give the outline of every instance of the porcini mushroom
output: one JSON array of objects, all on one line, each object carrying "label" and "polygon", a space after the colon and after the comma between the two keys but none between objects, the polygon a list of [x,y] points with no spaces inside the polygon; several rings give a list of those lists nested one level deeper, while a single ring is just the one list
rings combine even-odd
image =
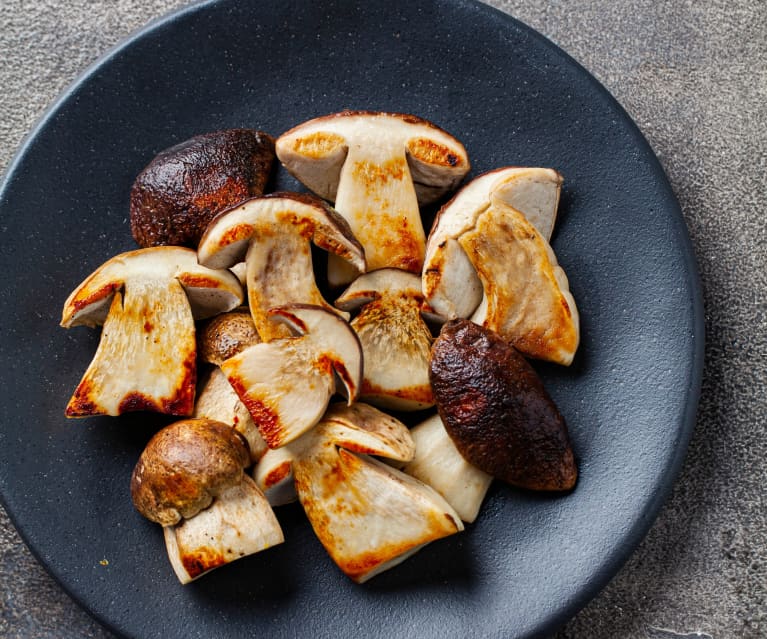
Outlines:
[{"label": "porcini mushroom", "polygon": [[452,506],[464,522],[470,523],[475,520],[488,489],[492,481],[492,476],[469,463],[461,454],[446,431],[439,415],[433,415],[412,428],[410,432],[415,444],[415,457],[401,469],[406,473],[432,487]]},{"label": "porcini mushroom", "polygon": [[283,533],[264,495],[243,469],[251,463],[246,441],[229,425],[205,419],[190,419],[176,422],[159,431],[149,442],[139,458],[131,478],[131,494],[134,505],[141,514],[164,527],[164,534],[169,558],[179,580],[185,584],[213,569],[283,542]]},{"label": "porcini mushroom", "polygon": [[429,361],[432,336],[421,315],[422,296],[421,279],[418,275],[397,269],[384,268],[361,275],[336,301],[335,305],[345,311],[352,311],[360,307],[360,313],[350,322],[360,339],[365,364],[360,399],[380,407],[398,410],[418,410],[432,406],[434,402],[429,381]]},{"label": "porcini mushroom", "polygon": [[364,253],[345,220],[319,198],[303,194],[276,193],[246,201],[236,207],[217,216],[206,230],[198,248],[198,258],[201,264],[214,268],[229,268],[245,258],[248,301],[255,325],[262,340],[267,341],[290,334],[286,327],[270,321],[267,311],[274,306],[297,303],[321,306],[334,312],[338,312],[325,301],[316,285],[312,262],[311,242],[349,261],[355,271],[365,272]]},{"label": "porcini mushroom", "polygon": [[399,421],[366,404],[356,403],[351,406],[336,404],[330,407],[318,426],[288,446],[296,490],[300,501],[319,539],[339,568],[354,581],[361,583],[398,564],[428,543],[464,529],[459,516],[441,496],[427,485],[370,456],[376,455],[400,462],[411,460],[415,451],[408,429]]},{"label": "porcini mushroom", "polygon": [[197,397],[193,416],[219,421],[232,426],[245,437],[248,442],[252,461],[257,462],[268,448],[244,403],[243,404],[220,368],[221,363],[249,346],[260,342],[255,326],[247,309],[237,309],[230,312],[219,315],[205,322],[198,330],[198,358],[212,366]]},{"label": "porcini mushroom", "polygon": [[248,198],[262,194],[268,180],[274,160],[274,139],[265,132],[249,129],[229,129],[196,136],[159,153],[138,176],[131,190],[130,203],[130,220],[132,236],[140,246],[181,245],[196,248],[206,227],[216,214]]},{"label": "porcini mushroom", "polygon": [[337,389],[345,393],[350,404],[357,398],[362,379],[362,352],[359,340],[347,322],[336,314],[318,306],[294,304],[271,309],[268,314],[291,328],[295,336],[275,340],[251,346],[223,362],[221,367],[240,398],[248,409],[267,444],[271,448],[277,448],[293,440],[312,427],[321,419],[331,397]]},{"label": "porcini mushroom", "polygon": [[181,416],[191,415],[194,403],[196,372],[195,318],[202,318],[234,308],[242,303],[242,290],[236,278],[228,271],[210,269],[199,265],[194,250],[178,247],[156,247],[123,253],[107,261],[73,291],[65,303],[61,323],[63,327],[104,325],[97,351],[66,409],[67,417],[81,417],[100,414],[117,415],[130,411],[147,410]]},{"label": "porcini mushroom", "polygon": [[[364,248],[369,270],[391,267],[419,273],[423,262],[425,238],[418,205],[434,202],[457,185],[471,168],[464,146],[452,136],[428,121],[411,115],[360,111],[346,111],[308,121],[281,135],[276,142],[277,157],[295,177],[320,196],[334,202],[336,210],[347,219],[353,232]],[[328,268],[329,283],[335,286],[348,283],[354,278],[354,271],[331,257]]]},{"label": "porcini mushroom", "polygon": [[571,363],[579,341],[578,312],[565,275],[543,233],[550,233],[556,211],[561,181],[559,174],[549,169],[506,168],[490,172],[472,181],[440,210],[428,241],[423,272],[423,285],[427,310],[448,318],[467,317],[499,333],[525,355],[566,365]]}]

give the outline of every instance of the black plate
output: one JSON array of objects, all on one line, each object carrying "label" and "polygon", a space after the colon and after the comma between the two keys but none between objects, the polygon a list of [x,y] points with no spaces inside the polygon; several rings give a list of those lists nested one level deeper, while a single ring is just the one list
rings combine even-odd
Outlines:
[{"label": "black plate", "polygon": [[[258,3],[227,1],[204,3],[153,24],[97,63],[47,113],[11,165],[0,194],[3,319],[0,377],[5,398],[0,409],[0,492],[12,519],[37,557],[76,600],[114,631],[137,637],[309,636],[526,637],[549,633],[590,599],[618,569],[649,527],[679,468],[694,421],[699,390],[703,336],[701,299],[694,259],[681,213],[657,159],[625,112],[589,74],[539,34],[491,8],[471,1],[418,0],[298,2],[270,0]],[[133,512],[128,493],[129,474],[158,419],[149,415],[65,421],[62,410],[95,351],[99,332],[83,328],[66,331],[57,326],[67,293],[108,257],[134,247],[127,225],[128,193],[134,177],[156,152],[200,132],[247,125],[277,134],[306,119],[346,108],[409,112],[430,119],[465,141],[476,173],[507,164],[556,166],[566,179],[554,245],[582,315],[583,340],[572,368],[538,367],[569,423],[582,474],[575,493],[564,497],[532,495],[495,485],[476,523],[464,533],[427,547],[412,559],[361,587],[351,583],[331,564],[297,507],[278,511],[288,540],[284,545],[236,563],[184,588],[177,583],[166,558],[160,530]],[[295,188],[296,184],[280,172],[276,187]]]}]

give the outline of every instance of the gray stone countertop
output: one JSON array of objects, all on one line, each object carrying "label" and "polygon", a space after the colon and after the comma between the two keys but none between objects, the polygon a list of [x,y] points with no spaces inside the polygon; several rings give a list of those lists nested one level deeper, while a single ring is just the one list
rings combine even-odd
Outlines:
[{"label": "gray stone countertop", "polygon": [[[723,0],[493,0],[489,3],[515,16],[553,40],[596,76],[633,117],[663,163],[681,205],[698,259],[704,293],[707,340],[704,379],[697,425],[682,472],[670,497],[646,538],[612,582],[555,636],[560,639],[660,638],[665,637],[759,638],[767,636],[767,436],[767,221],[763,194],[767,184],[767,3],[762,0],[727,1]],[[0,0],[0,171],[6,167],[22,139],[52,100],[94,59],[146,22],[186,3],[179,0]],[[69,598],[29,553],[4,512],[0,508],[0,638],[66,639],[110,636]]]}]

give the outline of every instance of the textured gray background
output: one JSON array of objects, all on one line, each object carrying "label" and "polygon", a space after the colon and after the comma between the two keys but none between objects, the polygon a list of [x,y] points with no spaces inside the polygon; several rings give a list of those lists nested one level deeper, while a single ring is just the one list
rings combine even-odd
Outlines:
[{"label": "textured gray background", "polygon": [[[697,426],[679,482],[646,539],[610,585],[557,635],[557,639],[656,638],[682,636],[723,638],[767,638],[767,513],[765,501],[767,473],[767,302],[767,226],[763,192],[767,182],[767,3],[763,0],[736,2],[721,0],[570,0],[494,0],[490,3],[516,16],[560,45],[604,83],[633,117],[661,159],[682,206],[698,258],[704,288],[707,338],[704,382]],[[0,0],[0,170],[5,168],[26,132],[56,95],[106,49],[154,17],[187,3],[177,0]],[[0,508],[0,638],[66,639],[110,636],[77,607],[34,560]]]}]

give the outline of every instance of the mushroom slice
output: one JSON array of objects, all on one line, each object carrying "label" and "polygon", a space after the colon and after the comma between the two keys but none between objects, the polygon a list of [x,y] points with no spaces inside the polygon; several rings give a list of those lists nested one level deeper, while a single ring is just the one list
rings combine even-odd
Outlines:
[{"label": "mushroom slice", "polygon": [[104,263],[70,295],[64,306],[61,325],[66,328],[82,324],[89,326],[104,325],[98,350],[66,408],[66,417],[81,417],[100,414],[117,415],[130,411],[148,410],[185,417],[193,412],[196,372],[195,319],[230,310],[243,302],[242,290],[235,277],[227,271],[210,269],[199,265],[194,250],[177,247],[154,247],[121,254]]},{"label": "mushroom slice", "polygon": [[[348,221],[353,232],[364,248],[369,270],[391,267],[419,273],[423,262],[425,237],[418,206],[435,201],[458,184],[471,168],[464,146],[452,136],[428,121],[411,115],[375,112],[346,111],[308,121],[283,134],[276,142],[276,152],[279,159],[293,175],[321,197],[335,202],[335,207]],[[328,275],[330,284],[335,286],[352,282],[355,274],[345,265],[331,256]]]},{"label": "mushroom slice", "polygon": [[295,457],[289,445],[276,449],[268,449],[253,470],[253,477],[259,487],[263,492],[272,506],[282,505],[296,501],[297,497],[293,473],[293,464]]},{"label": "mushroom slice", "polygon": [[291,441],[318,423],[336,389],[344,391],[350,404],[356,399],[362,382],[362,350],[357,336],[345,320],[322,307],[294,304],[269,310],[269,315],[287,324],[298,336],[279,339],[251,346],[224,362],[221,367],[240,398],[248,409],[267,444],[271,448],[277,448]]},{"label": "mushroom slice", "polygon": [[416,447],[415,457],[401,470],[432,487],[454,508],[464,522],[470,523],[475,520],[488,489],[492,481],[492,476],[473,466],[462,456],[447,433],[439,415],[434,415],[412,428],[410,432]]},{"label": "mushroom slice", "polygon": [[350,407],[333,405],[318,426],[290,446],[295,455],[293,466],[297,493],[316,534],[339,568],[353,580],[360,583],[399,563],[431,541],[453,534],[464,528],[459,516],[442,497],[425,484],[367,455],[379,455],[399,461],[410,460],[415,452],[408,430],[402,423],[370,406],[358,403]]},{"label": "mushroom slice", "polygon": [[365,272],[364,252],[352,233],[347,222],[330,207],[318,198],[303,194],[276,193],[248,200],[216,217],[208,227],[200,242],[198,256],[200,263],[213,268],[228,268],[245,259],[248,298],[252,316],[261,339],[267,341],[291,334],[286,328],[270,321],[267,311],[274,306],[297,303],[321,306],[334,312],[338,312],[325,301],[316,285],[312,262],[311,243],[331,252],[348,261],[355,272]]},{"label": "mushroom slice", "polygon": [[163,525],[167,551],[172,565],[180,581],[186,583],[213,569],[249,554],[258,552],[283,541],[282,531],[262,492],[243,471],[250,462],[246,441],[232,428],[223,423],[205,419],[190,419],[173,423],[160,431],[150,440],[138,461],[131,478],[131,495],[135,508],[150,520]]},{"label": "mushroom slice", "polygon": [[561,181],[559,174],[549,169],[507,168],[482,175],[461,190],[439,213],[428,242],[423,274],[423,286],[427,310],[448,318],[467,317],[499,333],[526,356],[569,365],[579,342],[578,312],[565,275],[546,239],[527,218],[528,213],[543,232],[550,232],[556,211]]},{"label": "mushroom slice", "polygon": [[357,333],[361,343],[365,365],[363,382],[360,394],[361,400],[385,408],[397,410],[418,410],[434,405],[429,378],[429,361],[432,336],[421,315],[420,309],[423,302],[420,278],[414,274],[391,267],[370,272],[359,277],[335,302],[336,306],[348,312],[362,306],[359,313],[350,324]]},{"label": "mushroom slice", "polygon": [[237,310],[219,315],[205,322],[198,331],[198,343],[199,359],[215,366],[208,375],[196,402],[193,416],[211,419],[231,425],[248,440],[252,462],[257,462],[268,448],[246,408],[219,367],[222,362],[249,346],[260,342],[255,326],[247,309],[235,309]]},{"label": "mushroom slice", "polygon": [[195,516],[176,525],[164,527],[164,536],[170,562],[180,582],[185,584],[216,568],[241,558],[267,549],[284,541],[283,533],[265,496],[250,477],[245,475],[239,484],[222,492],[212,505]]}]

